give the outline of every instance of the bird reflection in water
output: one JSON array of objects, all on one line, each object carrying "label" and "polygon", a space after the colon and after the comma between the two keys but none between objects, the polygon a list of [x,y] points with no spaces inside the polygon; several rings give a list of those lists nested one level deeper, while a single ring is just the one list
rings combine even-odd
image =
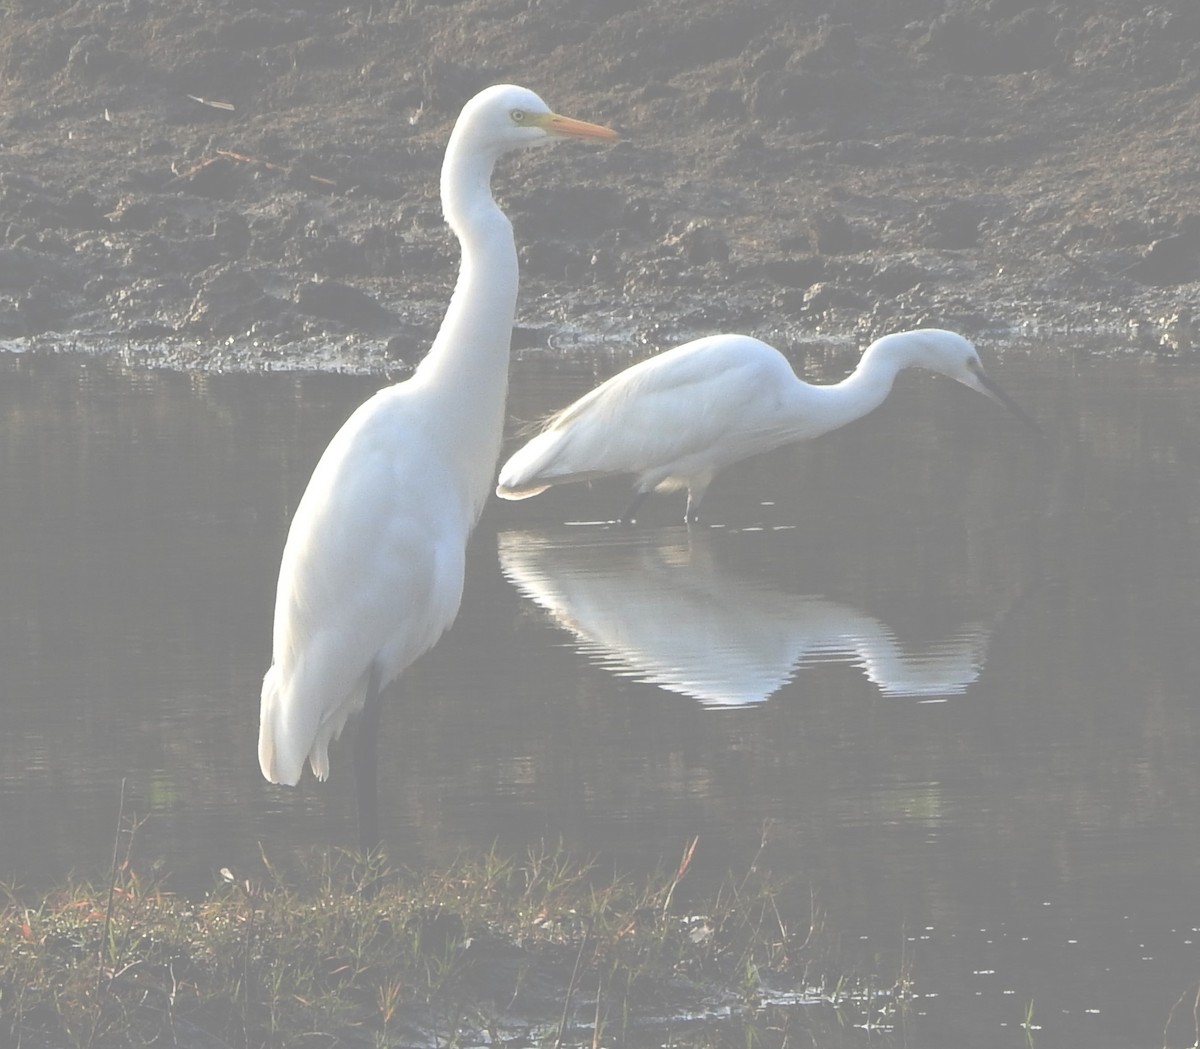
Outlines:
[{"label": "bird reflection in water", "polygon": [[498,536],[499,560],[504,575],[520,593],[548,612],[557,625],[574,635],[578,649],[606,670],[694,698],[708,708],[760,705],[789,682],[800,667],[844,661],[858,667],[884,695],[940,699],[965,692],[980,674],[993,628],[986,624],[968,624],[940,643],[909,653],[885,622],[850,605],[820,596],[791,594],[717,564],[709,535],[680,529],[644,534],[586,529],[587,533],[508,531]]}]

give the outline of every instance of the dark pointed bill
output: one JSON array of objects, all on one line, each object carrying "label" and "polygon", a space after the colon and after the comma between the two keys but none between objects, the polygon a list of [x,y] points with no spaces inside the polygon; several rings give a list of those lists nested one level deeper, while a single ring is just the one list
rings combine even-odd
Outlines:
[{"label": "dark pointed bill", "polygon": [[998,384],[980,369],[975,370],[975,374],[986,393],[1020,419],[1041,437],[1045,435],[1039,423],[1003,390]]}]

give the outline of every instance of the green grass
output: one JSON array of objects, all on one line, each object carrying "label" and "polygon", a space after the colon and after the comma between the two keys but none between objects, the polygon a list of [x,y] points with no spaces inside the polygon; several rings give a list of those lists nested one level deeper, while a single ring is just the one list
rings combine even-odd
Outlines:
[{"label": "green grass", "polygon": [[[556,852],[534,853],[517,861],[489,853],[425,875],[393,871],[339,854],[318,858],[291,883],[264,861],[264,873],[254,881],[229,872],[200,899],[186,900],[139,876],[128,856],[105,885],[70,884],[31,901],[11,889],[0,917],[0,1044],[27,1049],[145,1045],[316,1048],[479,1044],[554,1045],[642,1045],[651,1018],[671,1029],[651,1041],[676,1045],[787,1044],[789,1025],[810,1024],[815,1008],[834,1026],[859,1027],[867,1010],[904,1007],[907,979],[887,982],[830,972],[830,949],[814,914],[794,931],[777,911],[775,888],[749,864],[749,875],[728,879],[708,906],[680,914],[676,891],[692,860],[689,849],[677,869],[644,884],[598,877],[590,865]],[[763,974],[802,993],[803,1010],[771,1008]]]}]

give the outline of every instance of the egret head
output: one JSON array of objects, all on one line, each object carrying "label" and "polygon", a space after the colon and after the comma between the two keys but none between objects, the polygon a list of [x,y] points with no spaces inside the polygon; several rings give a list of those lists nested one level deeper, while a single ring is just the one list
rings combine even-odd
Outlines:
[{"label": "egret head", "polygon": [[575,138],[606,142],[616,141],[619,136],[609,128],[555,114],[536,93],[520,86],[503,84],[485,89],[468,102],[457,121],[452,138],[458,138],[480,151],[498,156],[508,151],[548,143],[564,138]]},{"label": "egret head", "polygon": [[956,333],[939,329],[927,329],[911,333],[920,340],[919,364],[931,370],[941,373],[986,396],[1007,409],[1036,431],[1041,432],[1037,422],[1008,395],[999,385],[986,374],[977,351],[970,341]]}]

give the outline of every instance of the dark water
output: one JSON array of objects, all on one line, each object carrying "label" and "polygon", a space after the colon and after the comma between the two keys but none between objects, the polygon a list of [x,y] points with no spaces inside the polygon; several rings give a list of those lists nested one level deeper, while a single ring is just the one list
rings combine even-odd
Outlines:
[{"label": "dark water", "polygon": [[[1165,1045],[1189,1045],[1200,941],[1200,368],[1062,354],[1043,364],[1015,352],[993,370],[1049,431],[1041,443],[993,405],[944,381],[909,377],[877,414],[825,439],[736,466],[714,485],[705,508],[713,528],[682,528],[682,496],[658,496],[635,531],[597,524],[624,508],[623,483],[554,491],[524,504],[490,504],[471,547],[465,602],[457,625],[390,698],[382,730],[383,833],[398,862],[433,865],[496,843],[506,853],[561,843],[629,873],[673,866],[693,835],[701,839],[688,888],[698,896],[756,856],[787,883],[780,905],[793,922],[806,922],[814,895],[849,956],[888,973],[909,960],[920,997],[898,1041],[929,1046],[1024,1045],[1020,1024],[1032,1000],[1036,1044],[1073,1047],[1162,1046],[1171,1005],[1189,995]],[[261,847],[281,866],[316,846],[354,844],[348,753],[335,746],[331,782],[288,791],[263,784],[255,758],[258,685],[267,662],[274,579],[289,515],[328,436],[380,380],[283,376],[201,376],[137,371],[113,362],[27,355],[0,360],[0,878],[32,888],[107,872],[123,777],[142,864],[161,858],[181,890],[203,890],[221,866],[253,870]],[[531,419],[593,385],[590,371],[515,368],[512,413]]]}]

